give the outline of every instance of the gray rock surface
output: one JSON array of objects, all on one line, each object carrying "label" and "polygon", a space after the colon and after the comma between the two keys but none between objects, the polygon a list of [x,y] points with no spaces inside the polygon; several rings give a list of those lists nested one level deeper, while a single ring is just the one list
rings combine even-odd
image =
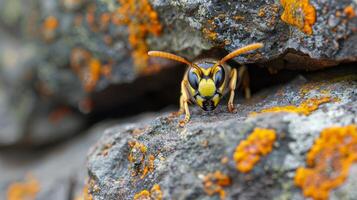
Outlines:
[{"label": "gray rock surface", "polygon": [[[218,193],[210,196],[206,193],[203,182],[207,175],[217,170],[230,177],[231,183],[226,186],[222,186],[225,192],[226,199],[292,199],[296,200],[307,199],[299,188],[294,185],[295,170],[299,167],[305,167],[306,154],[310,150],[321,131],[328,127],[337,126],[357,125],[357,79],[355,66],[301,75],[294,80],[284,85],[262,90],[249,101],[237,98],[237,113],[233,114],[227,112],[226,105],[221,105],[211,113],[206,113],[191,105],[192,120],[183,128],[178,127],[178,119],[170,117],[165,113],[149,122],[142,122],[124,125],[107,129],[101,139],[91,150],[88,157],[89,185],[90,192],[94,199],[131,199],[143,190],[150,190],[156,183],[160,186],[164,199],[219,199]],[[276,140],[270,153],[260,159],[249,173],[243,173],[237,170],[233,155],[237,145],[251,134],[256,127],[274,129],[276,133]],[[312,106],[311,102],[306,104],[306,100],[327,97],[328,101],[313,109],[308,109],[310,113],[303,114],[291,113],[263,113],[256,115],[250,113],[277,106],[295,105],[301,109],[303,105]],[[331,192],[330,199],[355,199],[353,185],[357,184],[353,172],[356,165],[352,165],[348,178],[341,186]]]},{"label": "gray rock surface", "polygon": [[[149,113],[122,120],[109,121],[99,123],[85,132],[78,135],[70,141],[65,142],[44,148],[32,150],[20,149],[9,149],[0,151],[0,199],[7,199],[7,193],[10,186],[15,183],[27,183],[34,179],[37,183],[38,191],[35,195],[37,200],[64,200],[69,199],[73,200],[82,196],[82,192],[85,186],[87,178],[87,172],[85,163],[87,153],[90,148],[102,135],[108,127],[118,126],[117,124],[140,121],[144,121],[156,116],[158,114]],[[26,193],[24,189],[22,192]]]},{"label": "gray rock surface", "polygon": [[[296,69],[316,69],[356,60],[357,53],[354,45],[357,41],[357,18],[353,15],[357,8],[356,2],[352,0],[341,1],[311,0],[308,5],[316,10],[316,21],[312,26],[312,35],[308,34],[299,28],[280,19],[284,12],[293,7],[297,1],[290,1],[289,5],[284,7],[281,2],[273,0],[255,1],[240,0],[223,2],[214,0],[174,1],[158,0],[124,1],[128,6],[136,4],[138,8],[145,7],[145,12],[136,10],[117,16],[121,1],[113,0],[0,0],[0,49],[2,53],[0,61],[1,95],[8,97],[1,101],[1,112],[7,117],[1,117],[1,124],[4,131],[0,131],[0,146],[8,146],[25,142],[29,144],[46,144],[68,136],[78,131],[83,125],[85,116],[76,113],[104,112],[122,104],[121,98],[137,99],[152,88],[146,83],[135,86],[135,88],[145,88],[134,95],[118,88],[113,93],[122,95],[108,101],[106,89],[113,84],[129,84],[135,82],[141,74],[137,64],[143,62],[150,74],[156,73],[156,69],[174,66],[173,62],[154,59],[145,60],[146,50],[166,50],[191,59],[208,54],[217,57],[250,43],[263,42],[266,46],[257,52],[235,58],[236,62],[245,63],[259,62],[261,66],[275,70],[283,68]],[[71,122],[67,124],[66,120],[55,126],[46,120],[48,115],[62,106],[69,107],[73,111],[68,118]],[[144,5],[151,5],[155,12],[162,28],[161,34],[155,34],[153,20],[147,14],[152,12]],[[297,12],[295,21],[304,20],[308,13],[304,9],[303,13]],[[48,129],[58,130],[53,138],[49,138]],[[126,17],[132,19],[132,23],[116,23]],[[152,78],[151,82],[162,83],[165,79]],[[141,25],[145,25],[146,31],[141,31]],[[168,82],[176,84],[176,78]],[[172,88],[164,87],[167,92]],[[139,45],[135,46],[135,41],[139,41]],[[34,124],[34,128],[25,125]],[[35,122],[30,121],[33,116]],[[37,135],[44,136],[37,139]]]},{"label": "gray rock surface", "polygon": [[[223,1],[208,0],[180,1],[150,0],[159,14],[161,22],[167,27],[162,37],[152,39],[152,47],[171,51],[192,58],[196,56],[203,50],[211,48],[222,48],[229,52],[245,45],[257,42],[262,42],[266,45],[262,50],[249,56],[245,55],[240,56],[234,59],[240,63],[253,62],[265,62],[270,59],[270,62],[262,64],[263,67],[305,69],[315,69],[333,65],[339,62],[356,60],[357,50],[352,44],[356,43],[357,37],[356,33],[357,17],[348,15],[345,11],[346,7],[352,6],[352,12],[356,13],[357,9],[356,0],[340,1],[336,0],[328,1],[317,0],[303,1],[276,1],[272,0],[252,1]],[[281,17],[286,10],[294,7],[298,2],[306,2],[315,8],[316,20],[312,27],[312,35],[308,34],[296,27],[283,21]],[[304,6],[296,6],[295,16],[298,22],[300,15],[309,15]],[[281,2],[287,2],[285,9]]]}]

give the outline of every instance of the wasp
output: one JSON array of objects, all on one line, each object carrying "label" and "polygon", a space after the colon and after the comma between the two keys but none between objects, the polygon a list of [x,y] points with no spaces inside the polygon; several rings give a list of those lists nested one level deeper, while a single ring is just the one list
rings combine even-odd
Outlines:
[{"label": "wasp", "polygon": [[[229,60],[241,54],[264,47],[262,43],[254,43],[235,50],[220,60],[211,59],[209,58],[198,60],[194,62],[190,62],[184,58],[170,53],[159,51],[149,51],[147,55],[174,60],[188,65],[188,67],[181,83],[181,88],[180,107],[179,111],[174,114],[178,116],[185,113],[185,118],[180,121],[179,125],[182,126],[189,122],[191,116],[189,110],[188,104],[193,102],[205,111],[211,111],[215,109],[223,96],[229,93],[228,108],[228,112],[234,112],[234,105],[233,103],[236,87],[242,84],[245,91],[246,98],[250,98],[249,77],[246,72],[246,68],[241,66],[238,70],[225,63]],[[239,80],[237,85],[237,79]]]}]

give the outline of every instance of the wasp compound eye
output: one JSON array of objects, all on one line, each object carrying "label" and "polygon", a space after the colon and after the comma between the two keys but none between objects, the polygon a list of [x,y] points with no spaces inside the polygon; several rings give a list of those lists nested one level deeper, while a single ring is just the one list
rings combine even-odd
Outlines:
[{"label": "wasp compound eye", "polygon": [[189,83],[193,89],[197,90],[198,88],[199,79],[197,74],[196,73],[191,70],[193,69],[189,70],[188,75],[188,79]]},{"label": "wasp compound eye", "polygon": [[216,86],[217,88],[221,87],[224,81],[225,77],[225,72],[223,68],[221,67],[217,67],[219,68],[215,73],[213,78]]}]

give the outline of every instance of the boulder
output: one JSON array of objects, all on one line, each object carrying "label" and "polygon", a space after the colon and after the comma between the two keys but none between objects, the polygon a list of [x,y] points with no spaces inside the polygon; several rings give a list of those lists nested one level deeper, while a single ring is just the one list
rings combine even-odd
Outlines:
[{"label": "boulder", "polygon": [[90,151],[87,162],[89,178],[88,185],[91,198],[96,199],[223,199],[292,199],[296,200],[312,198],[317,199],[355,199],[354,187],[357,182],[354,172],[357,165],[356,153],[357,143],[357,83],[356,68],[352,66],[301,75],[288,83],[261,90],[249,100],[235,98],[237,113],[228,113],[225,101],[214,111],[209,113],[202,111],[196,106],[190,106],[192,120],[182,128],[177,125],[182,116],[177,118],[165,113],[158,117],[136,123],[125,124],[107,129],[104,135]]},{"label": "boulder", "polygon": [[[273,72],[285,68],[291,69],[312,70],[336,65],[342,62],[356,61],[357,23],[356,11],[357,5],[353,0],[342,1],[304,0],[227,1],[223,2],[202,0],[186,1],[142,0],[111,0],[107,1],[61,0],[0,0],[0,47],[2,54],[0,61],[1,79],[1,90],[1,94],[10,99],[1,101],[3,115],[8,117],[0,124],[5,129],[0,134],[1,147],[25,143],[32,145],[45,144],[65,138],[81,129],[88,118],[83,114],[93,113],[105,117],[108,110],[120,110],[120,116],[129,104],[121,99],[152,99],[150,84],[142,83],[132,87],[141,89],[128,93],[125,86],[136,82],[144,76],[152,76],[176,64],[162,59],[150,59],[147,54],[147,50],[164,50],[192,59],[199,57],[221,57],[235,49],[251,43],[263,42],[265,47],[253,53],[242,55],[233,60],[239,63],[257,63]],[[158,76],[170,76],[170,80],[154,77],[149,81],[155,85],[165,83],[177,85],[176,81],[181,78],[182,72],[171,76],[174,71],[162,73]],[[62,113],[67,113],[69,124],[65,120],[57,125],[48,121],[48,115]],[[159,95],[156,99],[163,99],[154,109],[172,102]],[[157,90],[162,94],[174,88],[166,86]],[[49,137],[48,129],[57,129],[56,137]],[[136,113],[149,108],[138,108]],[[34,116],[36,122],[31,122],[30,117]],[[25,126],[34,123],[35,128]],[[40,139],[32,135],[42,135]],[[122,86],[110,87],[118,84]]]}]

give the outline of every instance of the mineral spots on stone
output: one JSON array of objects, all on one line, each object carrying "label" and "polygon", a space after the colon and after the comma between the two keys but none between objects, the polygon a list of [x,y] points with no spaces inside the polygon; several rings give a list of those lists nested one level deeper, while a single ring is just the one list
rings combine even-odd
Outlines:
[{"label": "mineral spots on stone", "polygon": [[238,146],[237,146],[233,155],[233,160],[235,161],[237,170],[243,173],[247,173],[251,171],[255,165],[260,159],[261,156],[264,156],[271,152],[273,148],[273,145],[276,139],[276,135],[275,130],[271,129],[255,128],[253,132],[248,136],[248,138],[240,142]]},{"label": "mineral spots on stone", "polygon": [[162,200],[162,198],[163,194],[159,185],[157,184],[155,184],[151,189],[150,191],[146,190],[144,190],[136,194],[135,195],[133,199],[134,200]]},{"label": "mineral spots on stone", "polygon": [[70,62],[71,67],[78,76],[81,81],[86,92],[90,92],[93,91],[101,77],[104,76],[108,78],[109,78],[111,74],[112,62],[109,61],[107,64],[103,64],[100,60],[96,58],[88,51],[84,49],[80,48],[74,48],[72,51],[71,55]]},{"label": "mineral spots on stone", "polygon": [[262,113],[269,113],[284,112],[299,113],[297,114],[309,115],[314,111],[318,109],[321,104],[329,102],[332,100],[330,96],[326,96],[322,97],[317,97],[308,99],[304,101],[298,106],[292,105],[282,106],[278,106],[264,109],[258,112],[252,112],[251,115],[254,116],[257,114]]},{"label": "mineral spots on stone", "polygon": [[202,29],[202,32],[206,38],[212,41],[215,41],[217,38],[218,34],[216,31],[215,33],[216,25],[214,21],[215,20],[208,20],[207,23],[206,27]]},{"label": "mineral spots on stone", "polygon": [[309,0],[282,0],[280,1],[284,9],[284,10],[281,16],[281,19],[285,22],[289,24],[293,25],[297,27],[302,31],[307,34],[309,35],[313,34],[312,27],[316,20],[316,13],[315,9],[309,2]]},{"label": "mineral spots on stone", "polygon": [[8,187],[7,192],[7,200],[33,200],[37,197],[36,196],[40,189],[39,182],[33,177],[29,175],[26,178],[26,180],[22,182],[17,182],[13,183]]},{"label": "mineral spots on stone", "polygon": [[162,27],[159,21],[158,14],[153,9],[148,0],[118,0],[120,6],[115,12],[112,20],[114,24],[119,25],[124,25],[128,26],[129,37],[128,39],[131,46],[133,50],[132,55],[137,72],[143,72],[149,65],[149,58],[147,54],[148,50],[148,46],[146,42],[146,38],[149,33],[153,34],[155,36],[159,36],[162,30]]},{"label": "mineral spots on stone", "polygon": [[316,200],[323,200],[328,199],[330,191],[339,186],[345,181],[348,175],[350,166],[357,161],[357,125],[350,125],[343,127],[332,127],[324,129],[321,133],[319,138],[315,142],[313,146],[308,153],[306,158],[307,168],[301,167],[297,169],[295,177],[295,184],[301,188],[305,197],[310,197]]},{"label": "mineral spots on stone", "polygon": [[217,172],[207,174],[203,179],[203,181],[204,191],[210,196],[217,194],[219,195],[221,200],[225,199],[226,194],[223,188],[228,186],[231,185],[231,180],[228,176],[224,174],[220,171],[215,171]]},{"label": "mineral spots on stone", "polygon": [[82,193],[75,198],[75,200],[93,200],[93,198],[91,194],[89,194],[89,191],[87,183],[83,188],[83,189]]},{"label": "mineral spots on stone", "polygon": [[62,106],[64,107],[60,107],[54,110],[50,113],[49,114],[49,118],[50,122],[53,122],[51,123],[55,124],[59,122],[63,119],[71,114],[72,112],[69,107],[68,107]]},{"label": "mineral spots on stone", "polygon": [[42,27],[42,34],[45,41],[48,42],[52,41],[56,36],[56,31],[59,25],[59,22],[57,18],[53,16],[48,16],[44,21]]},{"label": "mineral spots on stone", "polygon": [[136,176],[140,175],[141,179],[145,177],[149,172],[153,172],[154,170],[154,163],[155,159],[154,155],[147,155],[147,147],[143,144],[137,141],[130,141],[129,144],[130,151],[128,157],[129,162],[131,163],[132,175],[132,176]]},{"label": "mineral spots on stone", "polygon": [[352,5],[348,5],[350,6],[345,7],[344,12],[346,16],[350,19],[354,18],[356,15],[355,10],[354,12],[354,7]]}]

